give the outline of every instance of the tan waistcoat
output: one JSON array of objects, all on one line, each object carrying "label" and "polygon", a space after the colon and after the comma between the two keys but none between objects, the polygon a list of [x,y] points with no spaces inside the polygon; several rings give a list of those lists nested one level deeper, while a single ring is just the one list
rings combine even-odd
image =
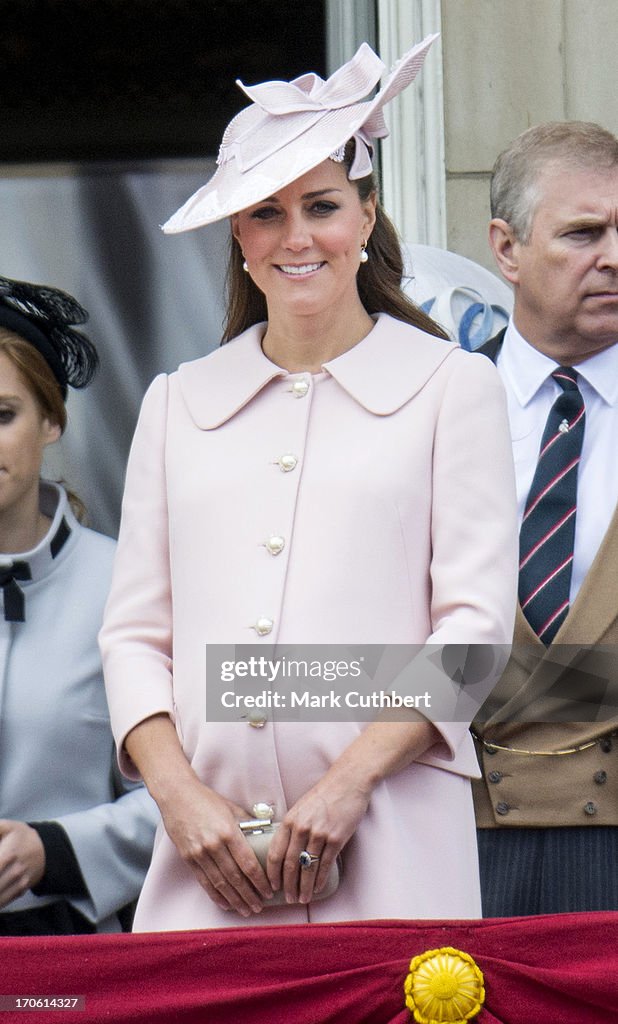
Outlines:
[{"label": "tan waistcoat", "polygon": [[481,828],[508,827],[618,825],[618,510],[566,620],[549,649],[542,644],[518,607],[512,656],[501,679],[473,727],[483,777],[473,783],[477,823]]}]

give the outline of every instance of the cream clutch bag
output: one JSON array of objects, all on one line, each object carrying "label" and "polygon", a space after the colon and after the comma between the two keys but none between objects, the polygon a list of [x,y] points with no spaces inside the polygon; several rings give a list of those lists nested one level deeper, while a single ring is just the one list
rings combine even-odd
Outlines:
[{"label": "cream clutch bag", "polygon": [[[266,862],[269,846],[275,832],[281,823],[268,820],[254,820],[240,823],[240,828],[251,847],[263,869],[266,870]],[[313,895],[312,902],[322,900],[330,896],[337,890],[341,875],[341,860],[338,856],[330,870],[325,886],[321,892]],[[267,901],[266,906],[288,905],[285,901],[283,890],[278,890],[271,899]]]}]

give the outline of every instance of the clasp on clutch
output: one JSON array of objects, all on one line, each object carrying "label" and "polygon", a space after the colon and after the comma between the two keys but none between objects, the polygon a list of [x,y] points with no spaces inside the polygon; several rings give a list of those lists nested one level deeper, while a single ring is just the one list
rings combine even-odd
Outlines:
[{"label": "clasp on clutch", "polygon": [[272,821],[270,818],[262,819],[258,818],[239,822],[239,827],[244,835],[255,835],[272,830]]}]

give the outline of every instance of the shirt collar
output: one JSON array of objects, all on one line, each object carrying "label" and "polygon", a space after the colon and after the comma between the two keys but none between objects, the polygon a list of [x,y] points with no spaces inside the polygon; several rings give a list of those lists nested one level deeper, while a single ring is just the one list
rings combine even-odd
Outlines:
[{"label": "shirt collar", "polygon": [[[453,343],[430,336],[416,328],[380,313],[374,327],[364,339],[342,355],[323,364],[323,368],[353,399],[370,412],[379,415],[389,415],[396,411],[419,391],[448,356],[459,347]],[[196,425],[202,429],[214,429],[235,415],[273,380],[299,376],[277,366],[263,354],[261,343],[266,324],[257,324],[237,338],[201,359],[180,365],[178,372],[180,387],[185,402]]]},{"label": "shirt collar", "polygon": [[576,366],[576,370],[609,406],[618,406],[618,342],[591,357],[584,362]]},{"label": "shirt collar", "polygon": [[[507,327],[499,358],[501,371],[508,379],[512,390],[522,407],[526,406],[546,383],[553,372],[559,364],[528,343],[519,332],[511,318]],[[575,367],[577,372],[598,395],[608,404],[614,406],[618,404],[618,343],[591,357]]]}]

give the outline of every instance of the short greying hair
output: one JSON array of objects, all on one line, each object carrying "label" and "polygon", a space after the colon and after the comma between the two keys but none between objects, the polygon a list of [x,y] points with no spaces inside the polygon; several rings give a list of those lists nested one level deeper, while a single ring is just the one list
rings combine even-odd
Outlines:
[{"label": "short greying hair", "polygon": [[618,166],[618,139],[610,132],[595,123],[579,121],[545,122],[522,133],[500,154],[493,168],[490,191],[492,217],[502,219],[508,223],[519,241],[526,244],[529,240],[533,219],[540,196],[539,180],[541,172],[546,165],[555,164],[568,169],[612,169]]}]

